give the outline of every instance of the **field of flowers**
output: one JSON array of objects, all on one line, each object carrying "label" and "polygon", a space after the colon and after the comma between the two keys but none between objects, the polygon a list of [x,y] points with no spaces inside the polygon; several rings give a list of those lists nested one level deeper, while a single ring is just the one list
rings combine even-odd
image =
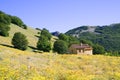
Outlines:
[{"label": "field of flowers", "polygon": [[86,55],[61,55],[50,53],[34,53],[25,51],[21,51],[16,49],[9,48],[4,46],[0,46],[0,80],[120,80],[120,57],[115,57],[99,55],[92,55],[94,56]]}]

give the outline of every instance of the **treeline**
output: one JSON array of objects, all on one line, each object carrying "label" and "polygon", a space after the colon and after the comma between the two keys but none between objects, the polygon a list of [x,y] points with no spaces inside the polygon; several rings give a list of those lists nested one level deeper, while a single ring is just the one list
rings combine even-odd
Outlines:
[{"label": "treeline", "polygon": [[[73,44],[78,44],[82,43],[91,45],[93,48],[93,54],[104,54],[105,52],[104,47],[101,46],[97,44],[93,44],[91,41],[83,39],[79,40],[76,38],[75,37],[66,35],[62,33],[59,34],[58,38],[53,44],[53,46],[51,40],[52,36],[50,32],[46,29],[45,28],[39,32],[39,36],[38,37],[39,39],[37,43],[35,44],[37,44],[36,47],[38,51],[39,53],[39,51],[48,52],[52,51],[55,52],[62,54],[69,54],[68,48]],[[26,50],[28,46],[28,41],[25,35],[19,32],[15,33],[12,39],[12,42],[11,43],[15,46],[13,47],[21,50]]]},{"label": "treeline", "polygon": [[54,43],[52,47],[51,45],[51,41],[50,41],[52,36],[47,29],[43,29],[43,31],[42,29],[40,34],[39,41],[37,43],[37,49],[40,50],[44,51],[45,52],[49,52],[51,50],[58,53],[63,54],[69,54],[68,48],[73,44],[78,44],[82,43],[91,45],[93,48],[93,54],[104,54],[105,52],[104,46],[103,48],[101,45],[97,44],[93,44],[91,41],[83,39],[79,40],[76,38],[72,36],[66,35],[62,33],[61,32],[58,36],[58,38]]},{"label": "treeline", "polygon": [[51,40],[52,36],[50,32],[46,29],[42,29],[44,30],[41,30],[38,42],[37,43],[37,49],[45,52],[50,52],[52,50],[54,52],[60,53],[61,54],[68,53],[68,48],[70,44],[75,43],[79,43],[76,38],[72,37],[73,36],[68,36],[64,34],[61,33],[58,37],[60,39],[57,39],[54,43],[52,47]]},{"label": "treeline", "polygon": [[10,23],[16,24],[17,25],[22,28],[27,29],[27,27],[19,17],[15,16],[9,15],[1,11],[0,12],[0,35],[2,36],[6,36],[4,37],[9,36],[9,34],[10,26],[9,28]]}]

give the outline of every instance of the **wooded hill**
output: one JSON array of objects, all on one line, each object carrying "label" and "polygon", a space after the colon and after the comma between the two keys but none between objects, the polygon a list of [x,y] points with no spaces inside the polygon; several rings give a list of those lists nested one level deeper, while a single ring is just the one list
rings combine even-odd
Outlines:
[{"label": "wooded hill", "polygon": [[109,52],[120,52],[120,23],[116,23],[118,24],[114,24],[102,26],[81,26],[70,30],[65,33],[65,34],[74,36],[78,38],[79,39],[84,39],[89,40],[96,44],[100,44],[100,45],[104,46],[105,50]]}]

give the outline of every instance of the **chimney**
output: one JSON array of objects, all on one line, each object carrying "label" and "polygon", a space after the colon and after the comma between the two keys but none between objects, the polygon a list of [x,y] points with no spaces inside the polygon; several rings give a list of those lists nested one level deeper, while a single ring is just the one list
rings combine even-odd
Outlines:
[{"label": "chimney", "polygon": [[80,43],[80,47],[81,46],[84,44]]}]

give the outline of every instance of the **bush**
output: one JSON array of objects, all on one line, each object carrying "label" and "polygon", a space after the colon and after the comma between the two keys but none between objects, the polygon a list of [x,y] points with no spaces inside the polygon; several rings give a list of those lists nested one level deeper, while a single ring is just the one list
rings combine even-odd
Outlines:
[{"label": "bush", "polygon": [[68,36],[68,47],[69,47],[73,44],[79,44],[80,43],[78,39],[72,36]]},{"label": "bush", "polygon": [[22,25],[23,29],[27,29],[27,25],[25,24]]},{"label": "bush", "polygon": [[35,28],[36,30],[41,31],[41,29],[39,28]]},{"label": "bush", "polygon": [[104,54],[105,52],[105,50],[103,46],[97,44],[93,46],[93,54]]},{"label": "bush", "polygon": [[5,24],[8,25],[11,23],[11,19],[10,18],[7,14],[3,13],[0,12],[0,22]]},{"label": "bush", "polygon": [[46,36],[40,36],[38,43],[37,41],[37,46],[38,50],[41,50],[45,52],[49,52],[51,49],[51,44],[48,40]]},{"label": "bush", "polygon": [[20,32],[16,32],[13,37],[12,40],[12,44],[13,44],[15,48],[22,50],[26,50],[28,46],[28,40],[27,40],[25,35]]},{"label": "bush", "polygon": [[62,40],[57,40],[54,44],[54,48],[53,49],[54,51],[59,53],[62,54],[67,53],[68,47],[66,43],[67,42],[65,42]]},{"label": "bush", "polygon": [[41,32],[41,35],[47,37],[49,41],[50,40],[51,40],[52,35],[51,35],[47,29],[43,29]]},{"label": "bush", "polygon": [[24,29],[27,29],[27,25],[25,24],[24,23],[19,17],[15,16],[8,15],[11,20],[11,23],[15,24],[20,27]]},{"label": "bush", "polygon": [[7,25],[3,23],[0,23],[0,34],[1,36],[5,36],[5,37],[9,36],[8,30],[9,32],[10,28],[8,25]]},{"label": "bush", "polygon": [[18,25],[20,27],[24,26],[23,25],[23,22],[22,21],[19,17],[15,16],[11,16],[11,23]]},{"label": "bush", "polygon": [[84,39],[80,39],[80,43],[87,44],[89,44],[91,46],[95,45],[89,40]]},{"label": "bush", "polygon": [[61,33],[58,37],[60,38],[58,39],[68,42],[68,36],[64,34]]},{"label": "bush", "polygon": [[0,14],[6,14],[4,12],[0,11]]}]

